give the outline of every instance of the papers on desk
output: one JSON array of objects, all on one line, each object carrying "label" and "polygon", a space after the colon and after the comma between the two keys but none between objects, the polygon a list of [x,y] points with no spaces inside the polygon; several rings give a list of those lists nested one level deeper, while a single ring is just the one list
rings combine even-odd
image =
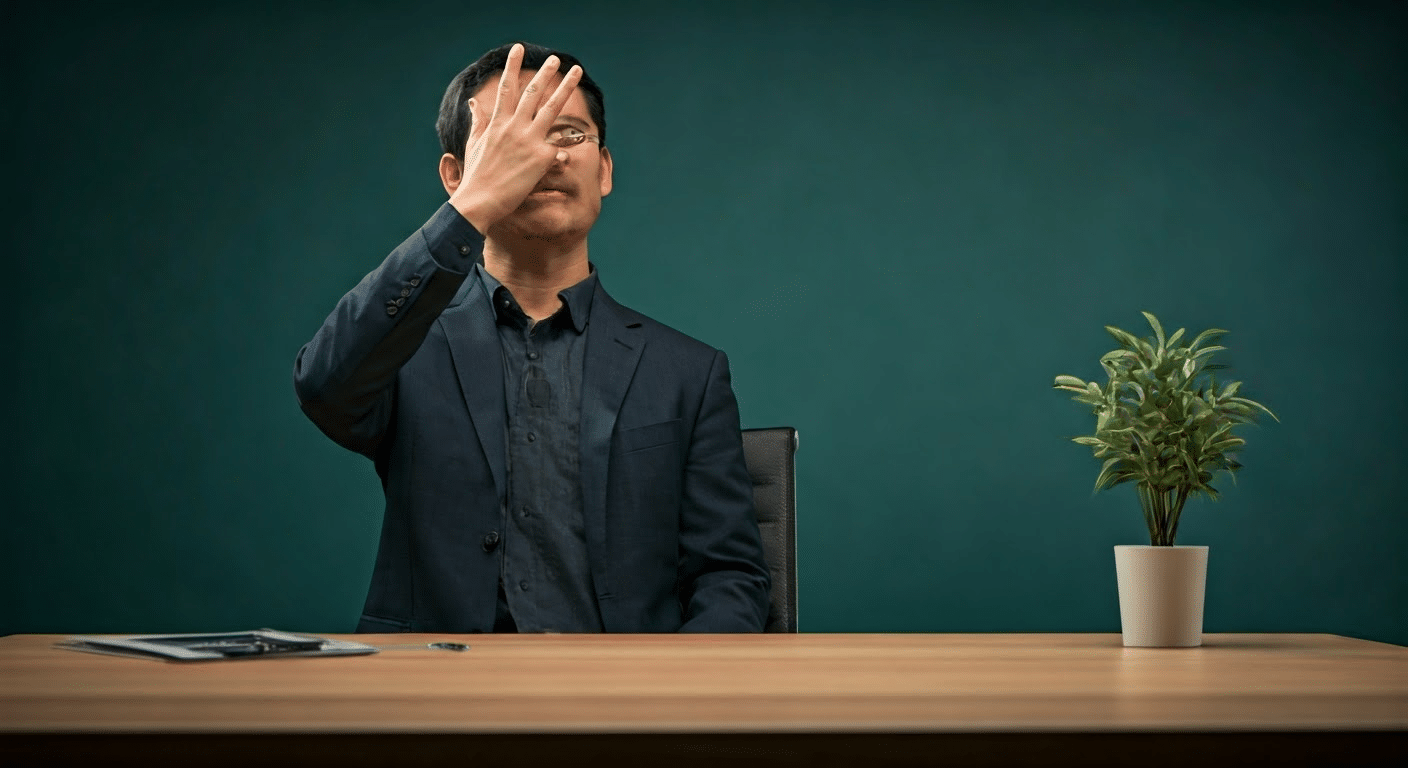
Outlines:
[{"label": "papers on desk", "polygon": [[140,658],[174,661],[195,661],[264,658],[359,655],[377,653],[378,648],[360,643],[277,631],[269,628],[244,632],[191,634],[74,636],[58,643],[56,647],[85,652]]}]

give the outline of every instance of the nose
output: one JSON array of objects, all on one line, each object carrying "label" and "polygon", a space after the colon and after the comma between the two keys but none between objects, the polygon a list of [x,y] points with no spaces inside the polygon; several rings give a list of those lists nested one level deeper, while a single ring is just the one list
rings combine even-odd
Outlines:
[{"label": "nose", "polygon": [[554,161],[554,166],[567,164],[570,156],[567,150],[563,148],[558,148]]}]

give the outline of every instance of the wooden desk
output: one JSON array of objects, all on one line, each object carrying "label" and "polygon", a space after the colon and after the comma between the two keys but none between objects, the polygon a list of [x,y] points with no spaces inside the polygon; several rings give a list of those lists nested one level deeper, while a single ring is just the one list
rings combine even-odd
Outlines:
[{"label": "wooden desk", "polygon": [[465,653],[424,649],[388,650],[370,657],[248,660],[181,664],[90,655],[50,647],[61,635],[19,635],[0,638],[0,762],[96,758],[105,764],[196,761],[204,765],[264,763],[272,753],[291,763],[382,764],[463,763],[468,756],[502,765],[535,764],[554,758],[700,764],[919,764],[935,761],[980,765],[1017,762],[1139,765],[1251,761],[1373,763],[1408,758],[1408,648],[1329,635],[1212,634],[1202,648],[1124,649],[1117,634],[847,635],[800,634],[743,636],[393,635],[354,636],[376,646],[453,639],[471,644]]}]

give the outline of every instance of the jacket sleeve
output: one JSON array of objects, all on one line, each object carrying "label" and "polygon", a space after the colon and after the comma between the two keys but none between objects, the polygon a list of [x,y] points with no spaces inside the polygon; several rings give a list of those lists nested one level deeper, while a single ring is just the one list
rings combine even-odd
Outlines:
[{"label": "jacket sleeve", "polygon": [[325,434],[346,448],[373,458],[390,422],[397,371],[415,354],[438,316],[447,307],[475,263],[482,260],[484,238],[448,202],[340,300],[309,343],[299,351],[294,366],[294,388],[303,411]]},{"label": "jacket sleeve", "polygon": [[680,597],[684,611],[681,632],[762,632],[768,618],[770,577],[764,556],[752,494],[752,484],[744,459],[737,403],[732,391],[727,359],[723,352],[716,352],[691,441],[687,450],[680,525]]}]

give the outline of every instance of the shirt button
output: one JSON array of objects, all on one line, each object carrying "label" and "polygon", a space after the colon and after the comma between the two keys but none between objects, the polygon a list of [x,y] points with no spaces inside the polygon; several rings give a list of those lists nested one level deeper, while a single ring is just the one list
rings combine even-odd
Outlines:
[{"label": "shirt button", "polygon": [[529,352],[527,355],[528,359],[533,360],[537,360],[540,355],[536,352]]},{"label": "shirt button", "polygon": [[485,552],[490,552],[496,548],[500,541],[500,534],[496,531],[492,531],[485,535],[483,539],[482,546]]},{"label": "shirt button", "polygon": [[519,582],[519,586],[522,591],[528,591],[529,587],[528,583],[525,579]]},{"label": "shirt button", "polygon": [[526,436],[526,440],[529,442],[534,442],[536,439],[535,433],[529,432]]},{"label": "shirt button", "polygon": [[521,508],[521,515],[525,518],[530,517],[531,513],[531,509],[528,505]]},{"label": "shirt button", "polygon": [[470,251],[470,247],[466,245],[460,245],[458,250],[461,255],[468,255]]}]

